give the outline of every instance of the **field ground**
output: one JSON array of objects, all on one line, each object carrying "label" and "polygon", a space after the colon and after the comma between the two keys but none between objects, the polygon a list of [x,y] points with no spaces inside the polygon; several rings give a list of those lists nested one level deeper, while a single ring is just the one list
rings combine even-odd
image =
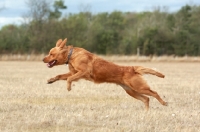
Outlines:
[{"label": "field ground", "polygon": [[127,95],[121,87],[114,84],[95,84],[91,82],[83,80],[73,83],[72,91],[68,92],[66,89],[66,81],[59,81],[50,85],[46,83],[47,79],[68,71],[68,69],[66,65],[56,67],[48,69],[44,63],[40,62],[31,62],[4,61],[0,61],[0,131],[13,132],[18,131],[43,132],[47,131],[80,132],[86,132],[90,131],[95,132],[165,132],[196,132],[200,130],[200,64],[197,62],[135,62],[117,62],[121,65],[140,65],[157,69],[166,75],[166,78],[162,79],[155,76],[149,75],[144,76],[147,81],[153,90],[157,91],[163,99],[170,104],[167,106],[163,106],[155,99],[150,96],[150,110],[146,113],[143,103]]}]

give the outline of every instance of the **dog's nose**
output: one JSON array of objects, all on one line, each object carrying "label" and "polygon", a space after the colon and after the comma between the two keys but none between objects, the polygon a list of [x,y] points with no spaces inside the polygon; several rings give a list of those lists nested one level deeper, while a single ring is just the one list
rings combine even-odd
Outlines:
[{"label": "dog's nose", "polygon": [[45,58],[43,58],[43,62],[45,62]]}]

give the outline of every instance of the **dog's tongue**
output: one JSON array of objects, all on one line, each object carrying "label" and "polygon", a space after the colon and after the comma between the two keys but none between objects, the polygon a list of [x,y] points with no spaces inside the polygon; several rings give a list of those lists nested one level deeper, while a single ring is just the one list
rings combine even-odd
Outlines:
[{"label": "dog's tongue", "polygon": [[54,60],[48,63],[47,64],[48,67],[54,66],[53,65],[57,62]]},{"label": "dog's tongue", "polygon": [[47,63],[47,67],[50,67],[50,65],[51,64]]}]

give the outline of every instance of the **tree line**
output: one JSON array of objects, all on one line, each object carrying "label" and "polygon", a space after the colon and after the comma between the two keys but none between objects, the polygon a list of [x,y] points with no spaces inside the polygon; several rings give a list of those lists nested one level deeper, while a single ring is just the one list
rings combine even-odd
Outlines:
[{"label": "tree line", "polygon": [[128,12],[114,11],[110,13],[105,12],[94,14],[89,11],[83,11],[75,14],[69,13],[62,16],[61,10],[67,9],[62,0],[58,0],[54,2],[53,7],[45,0],[39,0],[31,1],[27,2],[30,10],[24,17],[25,22],[20,25],[9,24],[1,28],[0,33],[0,54],[17,54],[15,53],[25,54],[36,53],[34,54],[46,53],[53,47],[58,39],[68,37],[68,42],[67,44],[85,48],[90,51],[95,53],[108,55],[111,54],[121,54],[128,55],[137,54],[137,49],[139,49],[141,55],[175,55],[182,56],[186,55],[195,56],[200,56],[200,6],[190,5],[186,5],[176,12],[169,12],[166,10],[158,7],[151,11],[139,12]]}]

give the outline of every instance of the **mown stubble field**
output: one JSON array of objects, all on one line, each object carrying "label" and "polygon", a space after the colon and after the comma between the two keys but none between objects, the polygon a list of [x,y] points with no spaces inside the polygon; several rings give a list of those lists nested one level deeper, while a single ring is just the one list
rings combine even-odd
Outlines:
[{"label": "mown stubble field", "polygon": [[168,102],[169,106],[163,106],[155,99],[150,96],[150,110],[146,113],[143,103],[129,96],[125,92],[120,86],[113,84],[95,84],[92,82],[82,80],[73,83],[72,91],[68,92],[66,88],[66,81],[59,81],[52,84],[46,84],[47,79],[66,72],[68,71],[68,67],[65,65],[54,67],[49,70],[43,62],[32,62],[0,61],[0,131],[12,132],[19,131],[27,131],[34,132],[39,131],[43,132],[47,131],[80,132],[86,132],[90,131],[95,132],[165,132],[196,132],[200,130],[200,63],[174,62],[135,62],[117,63],[120,65],[140,65],[157,69],[166,75],[166,78],[162,79],[155,76],[149,75],[144,76],[147,81],[153,90],[157,91],[162,98]]}]

